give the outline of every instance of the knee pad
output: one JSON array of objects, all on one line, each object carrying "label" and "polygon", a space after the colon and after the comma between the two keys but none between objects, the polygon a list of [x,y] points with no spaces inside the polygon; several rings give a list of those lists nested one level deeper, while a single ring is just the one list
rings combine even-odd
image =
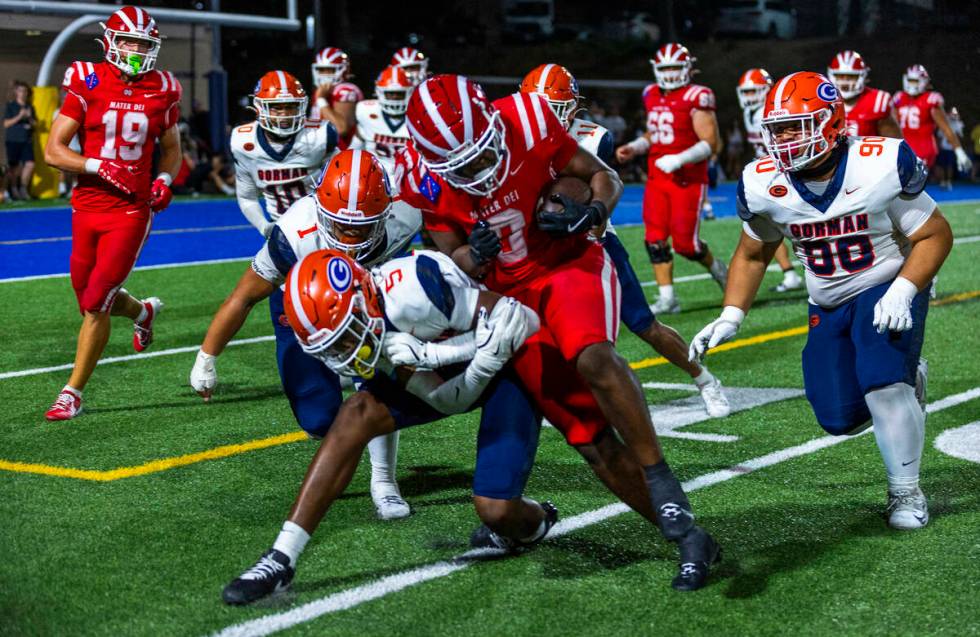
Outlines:
[{"label": "knee pad", "polygon": [[665,241],[659,241],[655,242],[644,242],[649,256],[650,262],[654,264],[669,263],[672,261],[672,254],[670,246]]},{"label": "knee pad", "polygon": [[694,251],[689,253],[680,253],[687,259],[693,261],[701,261],[707,254],[709,250],[708,244],[702,241],[699,242],[699,247],[695,247]]}]

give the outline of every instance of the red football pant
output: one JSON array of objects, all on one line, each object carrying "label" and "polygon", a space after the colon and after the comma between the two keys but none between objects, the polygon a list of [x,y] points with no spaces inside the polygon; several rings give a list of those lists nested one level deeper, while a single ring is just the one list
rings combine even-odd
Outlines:
[{"label": "red football pant", "polygon": [[699,237],[700,210],[706,191],[706,184],[699,183],[680,185],[669,179],[650,179],[646,182],[643,204],[643,216],[645,228],[645,241],[649,243],[663,242],[670,238],[675,252],[689,258],[696,258],[704,249]]},{"label": "red football pant", "polygon": [[602,247],[594,243],[583,255],[558,267],[547,276],[533,281],[512,296],[537,312],[541,320],[541,329],[529,339],[513,360],[514,368],[544,416],[563,434],[570,445],[590,444],[608,425],[586,381],[578,374],[575,363],[578,356],[586,347],[601,342],[615,342],[619,328],[620,288],[614,265]]},{"label": "red football pant", "polygon": [[152,225],[152,217],[147,211],[133,214],[72,211],[72,251],[70,259],[70,271],[71,281],[77,297],[80,312],[106,312],[110,310],[118,291],[134,266]]}]

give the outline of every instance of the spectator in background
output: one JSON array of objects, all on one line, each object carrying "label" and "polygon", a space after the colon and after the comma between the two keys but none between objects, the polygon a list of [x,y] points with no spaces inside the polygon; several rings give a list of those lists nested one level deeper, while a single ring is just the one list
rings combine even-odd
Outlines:
[{"label": "spectator in background", "polygon": [[37,124],[36,113],[30,102],[30,86],[24,82],[16,80],[13,84],[12,99],[6,105],[3,123],[6,135],[5,140],[9,169],[8,182],[11,200],[29,199],[29,190],[34,168],[33,133]]},{"label": "spectator in background", "polygon": [[[947,190],[952,190],[952,183],[957,174],[957,163],[953,146],[945,135],[938,135],[939,151],[937,158],[937,170],[940,186]],[[964,125],[955,105],[947,114],[949,125],[958,140],[964,132]]]},{"label": "spectator in background", "polygon": [[971,141],[970,147],[972,151],[972,161],[971,180],[976,182],[980,171],[980,122],[971,129],[970,137]]},{"label": "spectator in background", "polygon": [[610,131],[613,137],[614,144],[617,146],[625,142],[625,134],[628,127],[626,121],[620,113],[620,109],[618,105],[614,104],[609,107],[607,115],[603,118],[602,125]]},{"label": "spectator in background", "polygon": [[210,170],[208,174],[208,179],[210,184],[216,191],[229,196],[235,195],[235,172],[233,167],[227,160],[225,154],[215,154],[211,157],[210,164]]},{"label": "spectator in background", "polygon": [[727,136],[724,152],[724,174],[735,178],[742,173],[743,161],[745,151],[745,137],[737,120],[731,127]]}]

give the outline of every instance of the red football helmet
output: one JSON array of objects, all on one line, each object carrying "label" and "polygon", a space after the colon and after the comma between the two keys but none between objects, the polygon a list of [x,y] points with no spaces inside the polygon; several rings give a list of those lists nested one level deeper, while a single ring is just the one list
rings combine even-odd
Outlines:
[{"label": "red football helmet", "polygon": [[861,95],[865,88],[865,83],[870,70],[860,53],[852,50],[846,50],[839,53],[833,58],[828,66],[828,76],[845,100],[853,99]]},{"label": "red football helmet", "polygon": [[288,72],[279,70],[268,72],[260,78],[253,91],[253,107],[256,112],[259,126],[265,130],[277,136],[290,136],[301,130],[306,120],[308,98],[300,82]]},{"label": "red football helmet", "polygon": [[744,72],[740,78],[736,89],[740,106],[743,110],[758,108],[764,104],[766,95],[773,84],[773,80],[771,76],[765,69],[759,68],[753,68]]},{"label": "red football helmet", "polygon": [[444,178],[451,185],[468,193],[480,196],[488,196],[500,187],[509,169],[510,159],[506,144],[504,124],[479,85],[462,76],[444,74],[433,76],[422,82],[410,95],[407,112],[407,128],[425,167]]},{"label": "red football helmet", "polygon": [[323,85],[332,85],[342,82],[347,78],[350,67],[349,56],[342,50],[335,47],[328,47],[321,50],[316,56],[312,68],[314,87],[319,87]]},{"label": "red football helmet", "polygon": [[526,75],[520,86],[520,91],[526,93],[535,93],[543,97],[566,129],[570,128],[575,113],[579,107],[580,96],[577,81],[565,67],[555,64],[542,64]]},{"label": "red football helmet", "polygon": [[284,304],[285,313],[298,341],[305,352],[320,360],[337,373],[348,376],[371,377],[382,351],[381,345],[385,334],[385,322],[378,292],[370,273],[349,256],[335,250],[317,250],[304,257],[290,269],[285,283]]},{"label": "red football helmet", "polygon": [[317,225],[323,244],[357,258],[367,255],[385,237],[385,222],[390,213],[392,196],[388,178],[380,162],[368,151],[347,149],[332,157],[324,168],[315,192],[317,208]]},{"label": "red football helmet", "polygon": [[917,96],[925,92],[929,88],[931,80],[928,72],[922,64],[915,64],[907,68],[902,78],[904,91],[911,96]]},{"label": "red football helmet", "polygon": [[394,117],[403,117],[406,111],[409,97],[414,85],[410,78],[402,68],[392,65],[384,69],[375,81],[375,94],[383,112]]},{"label": "red football helmet", "polygon": [[680,88],[690,83],[693,75],[693,65],[696,60],[685,46],[678,43],[668,43],[659,48],[650,62],[653,68],[657,84],[664,92]]},{"label": "red football helmet", "polygon": [[104,48],[105,60],[131,76],[141,75],[153,69],[160,49],[161,39],[154,19],[143,9],[132,6],[124,6],[113,13],[105,23],[99,23],[105,31],[100,42]]},{"label": "red football helmet", "polygon": [[406,74],[413,85],[416,85],[428,77],[428,58],[420,51],[411,47],[402,47],[395,52],[389,64],[401,68]]},{"label": "red football helmet", "polygon": [[762,127],[763,139],[767,149],[780,171],[795,171],[810,165],[831,151],[845,135],[845,117],[843,103],[837,88],[823,75],[811,72],[796,72],[779,80],[767,94],[763,112]]}]

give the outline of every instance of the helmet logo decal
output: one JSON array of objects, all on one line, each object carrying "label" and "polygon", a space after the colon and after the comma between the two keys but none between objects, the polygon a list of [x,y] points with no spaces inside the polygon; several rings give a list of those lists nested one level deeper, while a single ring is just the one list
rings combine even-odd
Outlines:
[{"label": "helmet logo decal", "polygon": [[817,96],[821,99],[828,102],[835,101],[838,97],[838,93],[836,87],[832,84],[828,82],[823,82],[817,88]]},{"label": "helmet logo decal", "polygon": [[346,291],[350,288],[353,278],[353,274],[349,264],[343,259],[338,257],[334,257],[327,263],[327,272],[329,283],[337,292],[342,293]]}]

